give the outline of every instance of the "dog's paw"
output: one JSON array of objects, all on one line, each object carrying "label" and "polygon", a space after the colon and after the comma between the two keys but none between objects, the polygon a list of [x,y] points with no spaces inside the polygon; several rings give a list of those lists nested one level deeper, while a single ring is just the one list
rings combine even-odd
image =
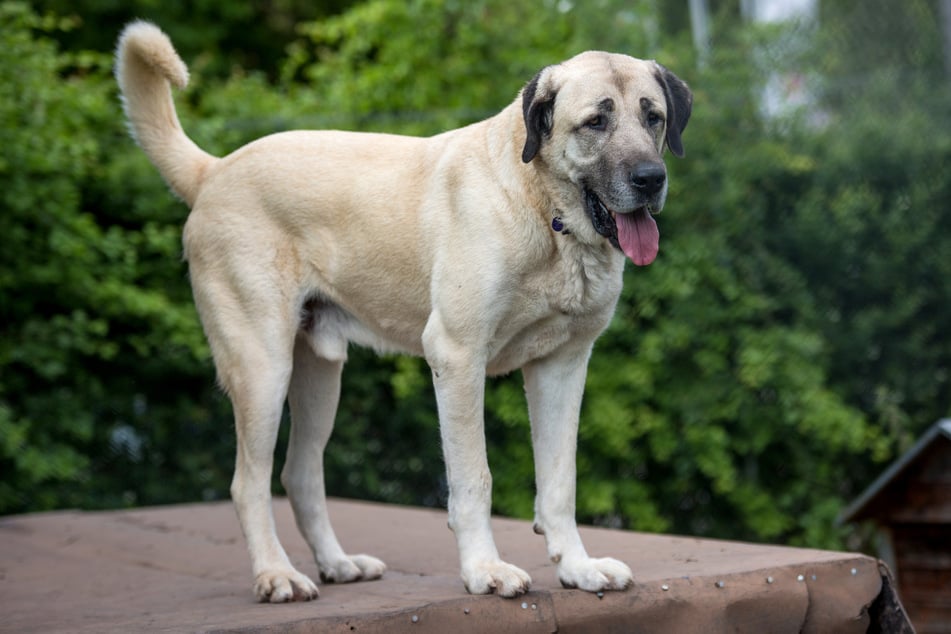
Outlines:
[{"label": "dog's paw", "polygon": [[494,560],[480,563],[462,570],[462,578],[468,592],[472,594],[488,594],[494,592],[503,597],[513,597],[527,592],[531,583],[531,578],[526,572],[517,567],[499,560]]},{"label": "dog's paw", "polygon": [[309,578],[293,569],[280,569],[262,572],[256,576],[254,587],[254,592],[258,600],[262,602],[280,603],[292,601],[309,601],[317,598],[319,594],[316,584]]},{"label": "dog's paw", "polygon": [[320,576],[322,581],[333,583],[345,583],[363,580],[372,580],[380,578],[386,570],[386,565],[381,560],[367,555],[360,554],[345,557],[328,565],[320,566]]},{"label": "dog's paw", "polygon": [[562,560],[559,565],[558,573],[562,585],[567,588],[577,588],[592,592],[597,592],[607,590],[623,590],[633,585],[633,575],[629,567],[622,562],[612,558],[584,558],[571,561]]}]

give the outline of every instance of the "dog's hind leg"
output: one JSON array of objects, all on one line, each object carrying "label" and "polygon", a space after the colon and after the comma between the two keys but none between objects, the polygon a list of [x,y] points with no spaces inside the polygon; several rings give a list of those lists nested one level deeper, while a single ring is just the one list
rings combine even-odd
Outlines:
[{"label": "dog's hind leg", "polygon": [[298,527],[313,551],[322,579],[329,582],[347,582],[380,578],[385,570],[385,564],[376,558],[365,555],[347,555],[342,549],[332,528],[326,505],[323,465],[323,453],[332,430],[339,399],[343,358],[332,360],[315,355],[304,334],[299,334],[296,340],[294,354],[294,366],[288,397],[291,414],[291,430],[286,462],[281,478],[291,502]]},{"label": "dog's hind leg", "polygon": [[271,505],[271,482],[274,450],[291,368],[289,344],[285,356],[265,347],[256,351],[253,341],[245,340],[239,380],[231,379],[230,391],[236,419],[237,445],[235,472],[231,488],[232,496],[249,549],[255,581],[254,592],[260,601],[280,602],[315,599],[318,594],[316,585],[293,567],[277,537]]},{"label": "dog's hind leg", "polygon": [[314,582],[293,567],[277,536],[271,504],[271,488],[274,451],[293,364],[293,346],[298,323],[297,306],[282,300],[285,296],[272,279],[263,278],[252,283],[249,275],[242,277],[242,287],[218,274],[222,258],[210,257],[211,250],[193,248],[189,259],[195,299],[213,354],[220,383],[230,397],[234,409],[236,437],[236,459],[231,494],[251,558],[255,594],[259,601],[282,602],[317,598],[318,591]]}]

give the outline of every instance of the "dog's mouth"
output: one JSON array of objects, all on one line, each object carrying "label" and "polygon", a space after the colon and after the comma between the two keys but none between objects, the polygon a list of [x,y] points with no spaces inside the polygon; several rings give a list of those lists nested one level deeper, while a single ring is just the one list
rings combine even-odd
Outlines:
[{"label": "dog's mouth", "polygon": [[636,208],[629,212],[617,212],[610,210],[590,188],[586,187],[583,189],[584,205],[596,232],[609,240],[613,246],[622,251],[635,265],[645,266],[653,262],[659,250],[659,232],[649,205]]}]

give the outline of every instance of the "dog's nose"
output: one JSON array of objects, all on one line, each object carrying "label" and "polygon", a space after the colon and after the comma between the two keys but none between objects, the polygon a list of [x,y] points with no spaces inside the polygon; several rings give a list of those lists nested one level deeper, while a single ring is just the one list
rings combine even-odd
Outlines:
[{"label": "dog's nose", "polygon": [[666,179],[666,170],[662,164],[650,162],[644,162],[634,166],[631,172],[631,181],[634,187],[641,192],[647,195],[653,195],[660,191],[664,186]]}]

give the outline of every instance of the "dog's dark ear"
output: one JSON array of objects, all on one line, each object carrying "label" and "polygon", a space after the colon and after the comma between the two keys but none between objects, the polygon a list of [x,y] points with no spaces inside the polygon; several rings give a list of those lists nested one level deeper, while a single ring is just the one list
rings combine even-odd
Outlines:
[{"label": "dog's dark ear", "polygon": [[672,153],[678,157],[684,157],[684,150],[681,136],[691,115],[693,96],[687,84],[663,66],[657,63],[657,69],[655,76],[663,89],[666,101],[667,119],[666,142]]},{"label": "dog's dark ear", "polygon": [[552,118],[555,95],[549,93],[542,84],[548,67],[539,71],[534,77],[524,88],[522,92],[522,100],[523,114],[526,131],[526,139],[522,154],[523,163],[529,163],[539,152],[543,138],[549,136],[552,128]]}]

